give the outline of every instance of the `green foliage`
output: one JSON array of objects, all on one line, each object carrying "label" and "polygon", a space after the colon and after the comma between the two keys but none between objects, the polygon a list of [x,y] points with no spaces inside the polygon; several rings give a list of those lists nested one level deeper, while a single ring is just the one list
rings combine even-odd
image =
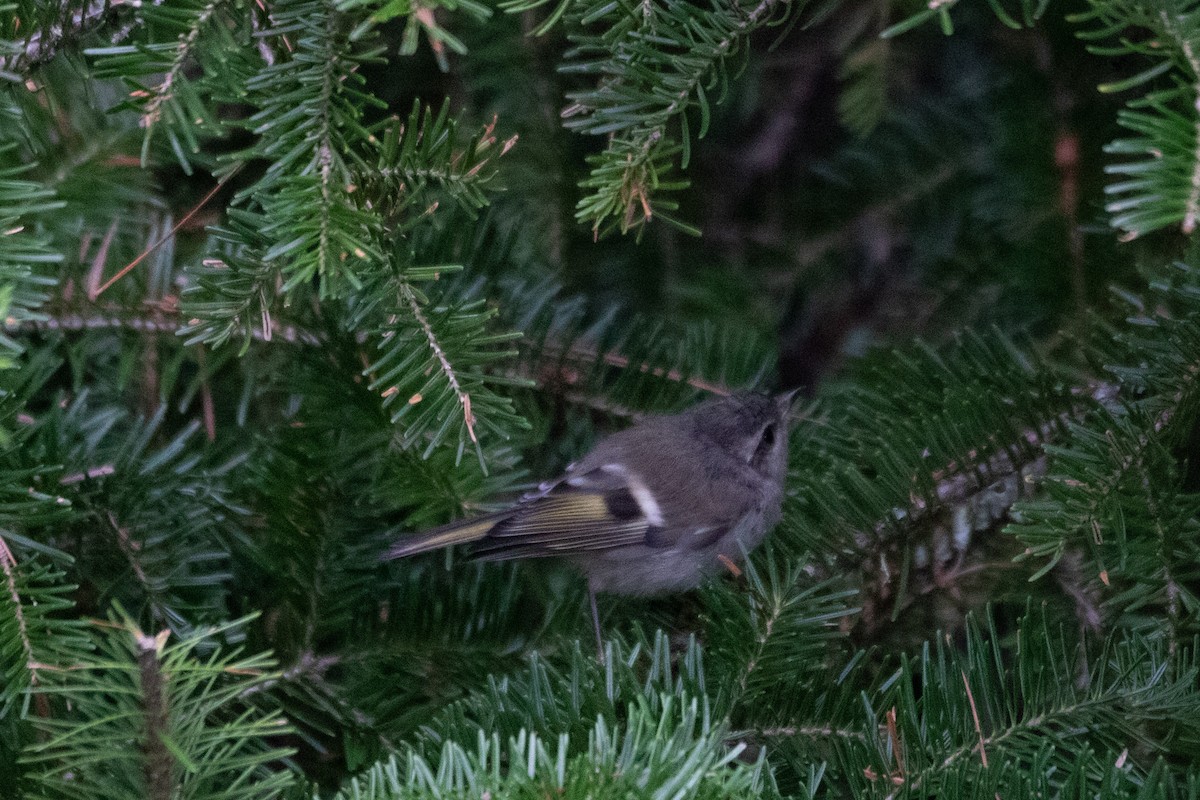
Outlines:
[{"label": "green foliage", "polygon": [[[827,553],[832,557],[855,551],[863,553],[922,529],[946,505],[961,501],[1037,459],[1044,439],[1053,437],[1064,414],[1070,415],[1081,401],[1046,365],[1039,365],[1002,338],[969,335],[946,355],[925,347],[884,355],[863,364],[863,380],[846,386],[842,395],[830,401],[833,410],[823,426],[810,432],[801,446],[806,456],[801,463],[803,485],[815,487],[792,507],[801,552]],[[971,509],[987,526],[997,518],[983,502]]]},{"label": "green foliage", "polygon": [[[828,677],[825,665],[842,640],[835,624],[860,610],[848,606],[856,592],[823,584],[810,585],[801,579],[797,566],[783,561],[770,549],[757,568],[752,561],[746,567],[746,586],[734,590],[715,584],[706,595],[708,639],[708,679],[729,696],[722,698],[735,712],[735,724],[743,723],[739,715],[752,716],[767,708],[779,718],[813,700],[811,695],[828,687],[823,685]],[[790,674],[794,693],[788,698],[776,698],[779,675]]]},{"label": "green foliage", "polygon": [[542,797],[559,793],[565,796],[677,798],[737,798],[762,796],[767,787],[763,758],[747,765],[737,761],[743,747],[725,748],[721,730],[699,711],[696,700],[684,706],[676,698],[666,697],[657,713],[645,704],[633,707],[620,725],[598,716],[588,732],[586,748],[565,733],[552,740],[524,730],[502,746],[499,735],[480,732],[474,744],[445,743],[437,757],[430,760],[411,754],[401,763],[394,759],[374,767],[336,796],[340,800],[392,800],[396,798],[444,797],[447,793],[469,796]]},{"label": "green foliage", "polygon": [[[1169,654],[1167,644],[1134,638],[1101,649],[1090,661],[1036,613],[1023,620],[1015,638],[1016,661],[1008,667],[995,629],[984,639],[976,626],[968,627],[966,654],[954,654],[943,639],[926,646],[912,663],[905,659],[887,698],[896,705],[888,712],[872,704],[866,709],[886,736],[868,738],[871,769],[846,774],[859,796],[892,796],[898,787],[887,777],[899,775],[903,789],[941,794],[970,776],[993,775],[1015,792],[1028,775],[1047,776],[1050,791],[1062,790],[1060,782],[1083,781],[1083,776],[1074,774],[1076,752],[1083,749],[1113,757],[1133,744],[1150,753],[1173,753],[1186,758],[1198,736],[1191,720],[1196,704],[1194,649]],[[1160,729],[1157,724],[1165,715],[1175,721]],[[1077,683],[1080,674],[1088,676],[1082,686]]]},{"label": "green foliage", "polygon": [[[1197,36],[1194,2],[1094,0],[1069,32],[1037,22],[1049,9],[1041,0],[970,6],[666,0],[512,0],[493,10],[470,0],[166,0],[142,3],[16,2],[0,7],[0,765],[0,794],[23,798],[578,797],[728,798],[965,797],[1197,798],[1200,517],[1194,455],[1200,409],[1200,256],[1153,230],[1195,227]],[[796,416],[783,521],[758,550],[677,598],[600,598],[604,659],[593,656],[585,586],[561,563],[475,563],[454,550],[383,565],[378,557],[398,535],[507,505],[627,421],[733,391],[791,388],[812,375],[823,380]],[[1131,134],[1112,144],[1108,214],[1126,242],[1088,221],[1103,204],[1101,148],[1114,120]],[[933,16],[960,34],[934,47],[916,27]],[[1099,284],[1117,284],[1121,309],[1093,302]],[[1113,80],[1100,54],[1140,73]],[[1128,92],[1120,112],[1093,90]]]},{"label": "green foliage", "polygon": [[168,630],[152,637],[127,620],[112,623],[93,635],[95,654],[83,657],[68,670],[51,675],[42,690],[52,706],[48,714],[33,719],[42,736],[26,750],[24,761],[28,769],[28,797],[83,798],[172,797],[277,798],[293,783],[294,777],[277,764],[291,750],[267,745],[268,737],[287,734],[288,726],[278,715],[247,707],[243,699],[247,691],[271,678],[269,659],[264,656],[239,657],[236,652],[202,651],[206,644],[235,626],[236,622],[171,643]]},{"label": "green foliage", "polygon": [[[1086,571],[1116,623],[1143,626],[1148,613],[1166,614],[1172,637],[1194,632],[1198,620],[1195,532],[1197,498],[1182,476],[1187,468],[1173,448],[1193,425],[1200,405],[1194,374],[1185,364],[1191,362],[1195,342],[1200,341],[1195,270],[1182,267],[1172,281],[1158,285],[1150,298],[1174,309],[1171,316],[1138,315],[1137,326],[1119,338],[1110,370],[1136,394],[1123,404],[1096,410],[1085,423],[1071,425],[1064,442],[1046,449],[1054,458],[1054,468],[1044,483],[1045,496],[1018,507],[1018,523],[1010,529],[1029,547],[1024,556],[1045,561],[1041,574],[1051,569],[1069,552],[1087,553]],[[1149,363],[1122,365],[1121,360],[1143,357],[1152,351],[1154,356]]]},{"label": "green foliage", "polygon": [[358,274],[362,262],[382,258],[376,242],[378,220],[352,196],[356,175],[363,171],[362,143],[368,136],[362,115],[378,103],[365,89],[360,67],[375,55],[370,51],[356,54],[330,2],[295,2],[275,8],[275,33],[293,43],[289,57],[264,66],[244,87],[259,109],[246,124],[260,138],[253,149],[240,155],[240,159],[265,158],[271,164],[246,194],[262,208],[265,225],[258,232],[268,246],[262,257],[265,262],[281,258],[285,292],[301,284],[318,281],[320,297],[337,297],[362,284]]},{"label": "green foliage", "polygon": [[95,78],[113,77],[122,79],[130,89],[129,108],[140,114],[139,126],[145,131],[140,161],[147,164],[155,133],[163,130],[168,146],[182,168],[190,174],[192,161],[200,152],[201,139],[220,135],[223,129],[215,107],[221,102],[236,102],[243,99],[241,85],[253,68],[251,59],[252,5],[238,0],[198,0],[186,3],[138,5],[134,22],[137,39],[133,43],[90,48],[86,54],[97,60]]},{"label": "green foliage", "polygon": [[6,786],[17,786],[22,776],[15,763],[16,753],[36,740],[27,722],[33,715],[45,716],[48,712],[48,701],[44,693],[56,664],[70,663],[81,654],[91,653],[91,643],[82,622],[68,616],[74,604],[70,598],[76,587],[65,582],[61,571],[41,560],[17,561],[9,544],[18,540],[10,532],[0,531],[0,569],[3,580],[3,593],[0,597],[0,662],[4,683],[0,698],[0,776]]},{"label": "green foliage", "polygon": [[223,473],[229,465],[209,467],[194,446],[200,424],[187,425],[168,438],[158,438],[164,413],[149,420],[130,420],[121,409],[94,404],[85,393],[70,404],[47,413],[34,423],[23,447],[43,464],[55,465],[32,478],[33,485],[60,496],[74,511],[69,524],[57,518],[42,526],[29,519],[21,527],[27,535],[52,546],[66,548],[76,555],[75,569],[105,603],[117,598],[149,624],[169,626],[174,632],[185,632],[201,620],[220,619],[226,611],[223,583],[229,578],[225,539],[230,533],[230,517],[238,516],[239,510],[230,506],[222,486]]},{"label": "green foliage", "polygon": [[[406,214],[420,214],[446,200],[454,202],[458,208],[470,214],[487,206],[490,201],[484,189],[495,176],[493,123],[460,147],[457,123],[447,101],[436,113],[431,106],[423,108],[418,101],[404,122],[393,120],[379,137],[377,167],[364,172],[361,177],[372,203],[380,207],[386,219],[403,220]],[[517,142],[515,136],[501,145],[499,156],[503,154]]]},{"label": "green foliage", "polygon": [[[1090,43],[1091,51],[1108,57],[1129,54],[1151,59],[1155,63],[1129,78],[1101,87],[1102,91],[1118,91],[1146,87],[1147,93],[1130,101],[1117,120],[1135,136],[1114,141],[1106,148],[1107,152],[1130,159],[1108,166],[1105,171],[1120,178],[1106,189],[1112,198],[1107,205],[1114,226],[1134,237],[1176,223],[1189,233],[1196,227],[1197,202],[1194,176],[1200,168],[1196,136],[1196,99],[1200,84],[1200,64],[1193,53],[1200,40],[1200,18],[1191,2],[1171,2],[1140,4],[1099,0],[1075,19],[1088,27],[1080,36]],[[1124,33],[1129,28],[1150,33],[1149,38]],[[1166,74],[1168,81],[1166,88],[1158,88],[1154,80]]]},{"label": "green foliage", "polygon": [[[691,149],[691,126],[696,124],[696,137],[704,137],[711,116],[710,93],[722,99],[731,76],[730,61],[739,55],[754,30],[785,21],[790,5],[772,0],[703,6],[678,0],[638,3],[594,3],[578,6],[573,12],[583,30],[572,37],[574,44],[566,72],[597,77],[596,87],[568,94],[569,103],[562,113],[568,130],[609,137],[604,151],[589,158],[591,173],[580,185],[589,192],[576,206],[576,220],[590,224],[597,233],[636,230],[655,216],[690,231],[691,227],[672,215],[679,204],[661,195],[685,189],[689,182],[671,176],[676,169],[688,167]],[[699,117],[698,123],[688,118],[694,108]],[[596,26],[602,26],[597,34],[589,32]]]},{"label": "green foliage", "polygon": [[[16,146],[11,144],[0,148],[0,173],[0,290],[0,315],[8,329],[37,318],[37,309],[48,298],[48,290],[56,281],[44,274],[44,265],[61,261],[61,256],[54,252],[47,237],[39,231],[37,216],[62,207],[52,191],[35,182],[21,179],[30,169],[26,166],[16,166],[11,163]],[[13,359],[24,348],[7,333],[0,333],[0,370],[14,367]]]},{"label": "green foliage", "polygon": [[[950,35],[955,31],[950,11],[958,5],[958,0],[947,0],[943,2],[929,4],[924,8],[914,12],[881,33],[882,38],[891,38],[914,29],[936,18],[943,34]],[[998,0],[988,0],[988,5],[999,21],[1007,27],[1018,30],[1024,27],[1031,27],[1042,17],[1049,5],[1049,0],[1018,0],[1015,10],[1008,8]]]}]

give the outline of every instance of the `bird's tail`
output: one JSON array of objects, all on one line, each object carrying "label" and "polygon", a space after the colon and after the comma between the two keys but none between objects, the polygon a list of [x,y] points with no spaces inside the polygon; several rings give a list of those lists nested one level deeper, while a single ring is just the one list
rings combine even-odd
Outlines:
[{"label": "bird's tail", "polygon": [[504,511],[469,519],[453,522],[404,539],[394,545],[383,555],[382,560],[392,560],[422,553],[453,545],[474,542],[484,538],[496,524],[511,515],[511,511]]}]

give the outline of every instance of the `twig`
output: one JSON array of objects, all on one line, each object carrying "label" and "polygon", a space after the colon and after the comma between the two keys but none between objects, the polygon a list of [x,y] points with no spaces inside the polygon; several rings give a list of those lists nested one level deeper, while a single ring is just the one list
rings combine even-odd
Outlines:
[{"label": "twig", "polygon": [[747,662],[739,678],[737,686],[737,695],[739,699],[746,691],[749,679],[755,669],[766,648],[767,640],[772,636],[774,627],[777,622],[782,615],[783,609],[782,605],[777,603],[765,620],[765,624],[756,637],[756,649]]},{"label": "twig", "polygon": [[867,738],[863,732],[846,728],[819,726],[781,726],[731,732],[727,737],[728,741],[755,738],[767,739],[785,737],[804,737],[823,740],[833,737],[865,742]]},{"label": "twig", "polygon": [[131,537],[127,528],[121,526],[115,515],[111,510],[107,510],[105,514],[117,539],[119,547],[129,564],[135,576],[144,590],[155,616],[165,622],[170,620],[169,611],[160,598],[161,592],[152,585],[147,574],[138,557],[137,552],[142,545]]},{"label": "twig", "polygon": [[[183,323],[178,318],[128,317],[118,315],[124,310],[102,308],[94,311],[83,309],[86,313],[61,312],[56,316],[51,315],[43,319],[5,322],[3,328],[10,332],[24,330],[77,331],[117,329],[122,328],[147,333],[177,334]],[[276,338],[287,343],[319,346],[327,343],[322,336],[294,325],[275,326],[273,323],[268,332],[256,327],[249,328],[250,336],[259,341],[269,342]]]},{"label": "twig", "polygon": [[82,472],[73,473],[62,477],[59,481],[61,485],[70,485],[81,482],[86,479],[94,479],[110,475],[115,472],[115,468],[113,464],[105,464],[100,466],[89,468]]},{"label": "twig", "polygon": [[168,70],[164,73],[161,81],[143,110],[142,125],[146,130],[146,137],[150,136],[152,128],[161,118],[163,105],[171,97],[174,84],[182,74],[192,48],[198,40],[201,28],[211,19],[220,5],[220,0],[215,0],[204,7],[193,21],[186,35],[179,37],[177,50]]},{"label": "twig", "polygon": [[988,768],[988,760],[985,745],[985,738],[982,732],[980,720],[972,690],[970,686],[965,671],[960,671],[964,685],[965,686],[976,732],[979,738],[979,748],[982,766]]},{"label": "twig", "polygon": [[227,174],[221,178],[213,188],[165,234],[146,248],[132,261],[120,270],[96,290],[95,294],[88,298],[94,300],[101,294],[131,271],[155,250],[170,239],[212,200],[228,180],[238,173],[243,166],[239,164]]},{"label": "twig", "polygon": [[892,706],[886,713],[886,729],[898,770],[893,778],[894,783],[897,776],[902,782],[906,773],[902,743],[898,731],[896,707]]},{"label": "twig", "polygon": [[140,631],[134,631],[141,687],[141,693],[145,723],[145,737],[141,744],[143,759],[143,771],[147,794],[151,800],[170,800],[174,795],[174,780],[173,775],[174,759],[164,740],[169,731],[169,710],[166,681],[159,657],[169,631],[164,630],[155,637],[148,637]]},{"label": "twig", "polygon": [[201,398],[202,414],[207,438],[211,442],[216,440],[216,430],[214,401],[206,365],[205,351],[203,346],[197,346],[197,359],[201,380]]},{"label": "twig", "polygon": [[[60,23],[32,33],[24,44],[24,48],[5,58],[0,58],[0,73],[6,73],[18,78],[24,78],[18,73],[52,60],[59,52],[60,46],[69,40],[76,38],[103,24],[112,8],[125,4],[127,0],[93,0],[70,14],[70,19],[63,19]],[[118,43],[127,37],[131,26],[109,33],[109,42]]]},{"label": "twig", "polygon": [[[563,349],[552,344],[544,344],[542,350],[548,358],[566,359],[588,363],[599,362],[624,369],[632,369],[677,383],[684,383],[699,390],[719,396],[728,396],[733,392],[730,387],[693,376],[685,376],[680,370],[653,366],[646,362],[632,363],[629,358],[616,352],[601,353],[586,346],[575,344]],[[568,383],[575,382],[569,378]]]},{"label": "twig", "polygon": [[407,302],[413,315],[422,328],[430,348],[439,362],[442,371],[463,410],[463,416],[471,441],[477,443],[477,438],[474,429],[475,419],[471,409],[471,399],[469,394],[462,389],[457,379],[457,375],[449,361],[428,321],[421,310],[420,306],[411,290],[406,285],[401,291],[402,296]]},{"label": "twig", "polygon": [[119,219],[114,218],[106,232],[95,255],[85,278],[85,291],[88,299],[94,302],[99,292],[98,287],[106,264],[109,250],[118,228]]},{"label": "twig", "polygon": [[21,601],[15,578],[16,561],[4,538],[0,535],[0,565],[5,575],[10,598],[13,604],[13,615],[17,623],[19,637],[26,656],[26,667],[30,673],[30,683],[35,687],[38,683],[38,679],[32,645],[29,635]]}]

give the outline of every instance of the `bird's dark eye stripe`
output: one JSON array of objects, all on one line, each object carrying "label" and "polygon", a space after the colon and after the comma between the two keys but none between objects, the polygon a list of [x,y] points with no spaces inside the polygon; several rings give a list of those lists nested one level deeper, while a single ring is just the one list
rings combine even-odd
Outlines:
[{"label": "bird's dark eye stripe", "polygon": [[643,515],[643,510],[633,495],[626,487],[609,493],[605,497],[605,503],[610,514],[618,520],[628,520]]}]

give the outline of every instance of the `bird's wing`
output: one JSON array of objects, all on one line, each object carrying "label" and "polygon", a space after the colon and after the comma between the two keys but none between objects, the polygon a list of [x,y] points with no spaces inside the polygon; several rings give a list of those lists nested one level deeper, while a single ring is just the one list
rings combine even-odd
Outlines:
[{"label": "bird's wing", "polygon": [[390,560],[423,553],[452,545],[474,542],[487,535],[492,528],[512,511],[507,510],[468,519],[456,521],[415,535],[406,537],[395,544],[383,555],[382,560]]},{"label": "bird's wing", "polygon": [[656,501],[640,481],[631,481],[623,471],[608,466],[574,475],[547,488],[524,502],[496,524],[473,548],[472,554],[487,561],[521,557],[563,555],[641,544],[654,545],[662,520]]}]

